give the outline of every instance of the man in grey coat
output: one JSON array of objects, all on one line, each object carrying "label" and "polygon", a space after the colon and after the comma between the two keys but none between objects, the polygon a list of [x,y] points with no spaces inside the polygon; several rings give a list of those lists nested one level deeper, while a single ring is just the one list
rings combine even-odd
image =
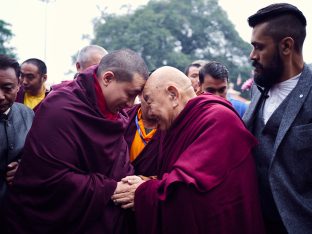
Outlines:
[{"label": "man in grey coat", "polygon": [[306,33],[306,19],[300,10],[292,5],[283,3],[269,5],[248,18],[249,25],[253,28],[251,42],[253,49],[250,55],[254,68],[254,79],[258,89],[254,94],[249,108],[243,118],[249,130],[257,137],[259,144],[254,153],[259,181],[261,203],[267,231],[269,233],[312,233],[312,73],[309,67],[303,62],[302,49]]},{"label": "man in grey coat", "polygon": [[4,208],[5,201],[7,193],[7,188],[12,184],[15,173],[18,167],[18,162],[20,158],[22,149],[23,149],[26,136],[32,124],[34,113],[32,110],[20,103],[14,103],[18,89],[20,67],[17,61],[4,55],[0,55],[0,233],[6,233]]}]

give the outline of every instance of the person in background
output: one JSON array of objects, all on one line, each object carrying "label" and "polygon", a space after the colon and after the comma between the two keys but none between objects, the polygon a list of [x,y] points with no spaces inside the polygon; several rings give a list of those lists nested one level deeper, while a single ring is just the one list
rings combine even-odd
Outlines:
[{"label": "person in background", "polygon": [[8,190],[8,186],[12,185],[15,174],[18,167],[26,136],[32,124],[34,113],[33,111],[22,104],[14,102],[19,88],[19,79],[20,67],[17,61],[5,55],[0,54],[0,140],[0,215],[0,227],[1,233],[6,233],[7,229],[5,222],[6,214],[4,210],[4,204],[6,204],[6,199]]},{"label": "person in background", "polygon": [[243,118],[248,128],[258,139],[259,145],[255,148],[254,153],[258,175],[262,208],[268,234],[291,233],[301,234],[312,233],[312,204],[311,200],[312,190],[312,83],[312,73],[307,64],[304,63],[302,51],[306,33],[306,18],[298,8],[290,4],[281,3],[279,4],[272,4],[259,10],[253,15],[248,18],[248,22],[252,29],[251,43],[253,47],[250,56],[254,70],[254,81],[259,89],[255,88],[250,105]]},{"label": "person in background", "polygon": [[128,147],[124,137],[124,132],[129,118],[122,109],[133,106],[134,99],[141,92],[148,77],[147,66],[141,57],[133,51],[128,49],[122,49],[105,55],[98,66],[91,66],[78,75],[77,79],[51,92],[39,108],[26,142],[23,157],[8,199],[8,223],[12,233],[96,233],[125,233],[127,228],[124,210],[117,206],[111,201],[111,197],[116,189],[129,188],[127,184],[119,181],[124,177],[134,173],[133,168],[129,161]]},{"label": "person in background", "polygon": [[22,103],[35,111],[38,109],[39,105],[48,94],[50,91],[45,87],[45,83],[47,79],[47,69],[46,65],[42,60],[35,58],[31,58],[24,61],[21,65],[21,70],[20,77],[21,87],[17,94],[16,101]]},{"label": "person in background", "polygon": [[[104,49],[104,48],[97,45],[89,45],[84,47],[79,51],[76,62],[76,69],[77,71],[74,77],[75,80],[81,72],[82,72],[89,67],[92,66],[98,65],[103,57],[109,53]],[[55,90],[65,85],[69,84],[72,80],[63,80],[61,83],[53,85],[50,90]]]},{"label": "person in background", "polygon": [[[158,128],[166,132],[161,149],[162,160],[156,179],[151,179],[145,182],[140,181],[135,193],[134,204],[137,226],[139,234],[167,234],[172,233],[189,234],[220,233],[218,234],[238,233],[255,234],[264,232],[259,200],[254,162],[251,153],[252,148],[256,145],[256,140],[245,127],[242,121],[229,102],[224,99],[208,93],[197,96],[188,77],[180,71],[172,67],[161,67],[152,73],[145,85],[143,92],[143,97],[148,106],[149,115],[157,120]],[[123,193],[122,188],[116,190],[112,198],[116,204],[132,203],[133,193]],[[123,179],[131,182],[131,176]]]},{"label": "person in background", "polygon": [[200,94],[201,93],[199,83],[199,71],[201,68],[203,66],[208,62],[204,60],[197,60],[195,61],[194,61],[185,68],[185,72],[184,72],[186,76],[190,78],[191,82],[196,94]]},{"label": "person in background", "polygon": [[76,62],[76,68],[78,73],[82,72],[84,70],[89,67],[93,65],[98,65],[103,57],[108,53],[103,47],[96,45],[89,45],[84,47],[79,51]]},{"label": "person in background", "polygon": [[161,136],[161,131],[157,129],[157,120],[148,115],[148,107],[141,95],[139,95],[140,103],[141,104],[137,104],[132,108],[127,111],[129,118],[129,123],[126,129],[125,134],[125,140],[127,141],[130,153],[130,160],[134,167],[136,175],[147,176],[155,176],[157,173],[157,169],[159,158],[159,151]]},{"label": "person in background", "polygon": [[[203,92],[209,92],[218,96],[222,97],[226,99],[227,98],[228,82],[228,78],[229,74],[228,70],[225,65],[222,64],[218,62],[212,61],[213,62],[209,62],[202,67],[199,72],[199,80],[200,90]],[[232,104],[234,108],[239,114],[242,118],[248,106],[244,103],[238,100],[237,100],[230,97],[228,99]]]}]

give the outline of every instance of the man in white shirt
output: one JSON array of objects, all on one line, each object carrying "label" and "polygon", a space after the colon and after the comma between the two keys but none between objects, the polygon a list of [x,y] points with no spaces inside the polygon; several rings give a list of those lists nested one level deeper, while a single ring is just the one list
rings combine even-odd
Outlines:
[{"label": "man in white shirt", "polygon": [[259,189],[263,214],[265,221],[267,233],[312,233],[312,208],[311,203],[312,185],[312,93],[312,73],[309,67],[303,62],[302,49],[306,33],[306,20],[304,15],[297,7],[284,3],[279,4],[273,4],[261,9],[248,18],[249,25],[253,28],[251,42],[253,49],[250,55],[254,68],[254,80],[259,89],[254,95],[248,109],[243,118],[249,130],[257,137],[259,144],[253,153],[255,158],[259,183]]}]

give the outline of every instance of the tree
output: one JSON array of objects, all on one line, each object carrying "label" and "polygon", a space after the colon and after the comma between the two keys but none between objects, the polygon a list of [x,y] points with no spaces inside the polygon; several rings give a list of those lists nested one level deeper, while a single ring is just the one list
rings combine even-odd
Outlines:
[{"label": "tree", "polygon": [[215,60],[223,63],[229,68],[230,74],[230,81],[235,81],[240,73],[243,81],[249,78],[251,68],[248,57],[251,48],[249,44],[243,41],[238,34],[233,25],[229,20],[227,14],[219,5],[217,0],[150,0],[146,6],[140,8],[129,14],[125,15],[103,14],[96,22],[94,26],[95,38],[92,43],[101,45],[109,50],[113,50],[127,47],[140,53],[147,63],[151,70],[164,65],[170,65],[178,68],[183,71],[186,66],[194,60],[200,59]]},{"label": "tree", "polygon": [[13,48],[8,46],[8,43],[11,39],[13,35],[13,34],[9,28],[10,26],[11,25],[2,20],[0,20],[0,54],[5,54],[12,57],[16,57],[15,53]]}]

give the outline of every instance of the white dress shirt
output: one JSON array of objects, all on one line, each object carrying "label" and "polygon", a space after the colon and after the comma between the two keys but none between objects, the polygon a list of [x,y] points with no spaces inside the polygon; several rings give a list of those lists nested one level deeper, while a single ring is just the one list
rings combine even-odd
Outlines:
[{"label": "white dress shirt", "polygon": [[269,91],[268,93],[268,97],[265,102],[263,112],[263,116],[265,124],[266,124],[268,120],[271,116],[273,113],[279,106],[283,101],[295,87],[296,86],[298,81],[301,74],[301,73],[287,80],[274,85]]}]

